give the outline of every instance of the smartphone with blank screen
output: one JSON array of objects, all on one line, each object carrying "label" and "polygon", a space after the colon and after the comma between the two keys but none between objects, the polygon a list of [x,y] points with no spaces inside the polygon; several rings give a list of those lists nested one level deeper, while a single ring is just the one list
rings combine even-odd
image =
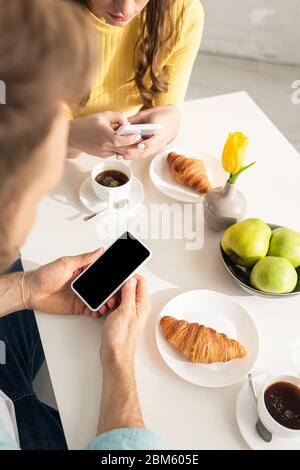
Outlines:
[{"label": "smartphone with blank screen", "polygon": [[100,257],[79,275],[71,284],[71,288],[88,307],[92,311],[98,311],[114,294],[118,292],[123,285],[152,257],[152,252],[139,240],[129,232],[125,232],[122,236],[115,241]]}]

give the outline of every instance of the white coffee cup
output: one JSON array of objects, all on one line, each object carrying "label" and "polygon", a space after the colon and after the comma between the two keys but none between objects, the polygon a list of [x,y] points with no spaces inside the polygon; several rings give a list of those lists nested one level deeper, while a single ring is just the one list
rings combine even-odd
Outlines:
[{"label": "white coffee cup", "polygon": [[[113,160],[115,161],[110,160],[108,161],[104,160],[99,163],[93,167],[91,174],[91,182],[93,190],[98,199],[102,201],[104,208],[108,208],[113,207],[113,205],[124,200],[128,199],[132,188],[133,180],[134,176],[131,170],[127,164],[121,161]],[[118,171],[124,174],[128,177],[128,182],[120,186],[114,187],[109,187],[102,185],[96,181],[97,176],[106,171]]]},{"label": "white coffee cup", "polygon": [[300,438],[300,430],[292,429],[282,425],[273,418],[269,412],[266,406],[265,399],[265,393],[268,388],[273,384],[279,382],[286,382],[300,387],[300,378],[290,375],[282,375],[280,376],[273,377],[267,381],[258,397],[257,408],[259,417],[264,426],[273,434],[285,438]]}]

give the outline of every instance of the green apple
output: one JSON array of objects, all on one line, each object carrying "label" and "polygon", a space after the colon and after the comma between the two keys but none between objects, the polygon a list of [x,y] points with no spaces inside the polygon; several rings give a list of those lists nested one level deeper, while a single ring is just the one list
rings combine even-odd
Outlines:
[{"label": "green apple", "polygon": [[296,270],[291,263],[287,259],[280,257],[267,256],[256,263],[251,273],[250,281],[252,286],[262,291],[272,293],[288,293],[293,291],[296,286],[298,278]]},{"label": "green apple", "polygon": [[273,256],[283,257],[289,260],[296,269],[300,266],[300,234],[292,230],[285,228],[278,228],[273,230],[271,239],[270,244],[268,255]]},{"label": "green apple", "polygon": [[247,267],[251,267],[262,258],[266,256],[269,248],[269,243],[272,232],[269,226],[260,219],[250,218],[229,227],[224,233],[221,240],[221,245],[224,251],[232,261],[236,264]]}]

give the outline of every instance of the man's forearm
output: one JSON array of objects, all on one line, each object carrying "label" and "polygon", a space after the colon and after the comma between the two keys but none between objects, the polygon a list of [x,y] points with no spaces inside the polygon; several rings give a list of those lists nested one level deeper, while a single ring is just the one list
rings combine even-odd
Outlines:
[{"label": "man's forearm", "polygon": [[138,398],[135,379],[134,360],[128,362],[124,361],[120,362],[114,361],[110,361],[104,364],[103,369],[103,384],[98,433],[101,434],[115,429],[126,428],[144,428],[144,423]]},{"label": "man's forearm", "polygon": [[21,272],[14,273],[0,276],[0,317],[7,315],[14,312],[22,310],[25,308],[24,303],[22,292],[22,279],[23,273]]}]

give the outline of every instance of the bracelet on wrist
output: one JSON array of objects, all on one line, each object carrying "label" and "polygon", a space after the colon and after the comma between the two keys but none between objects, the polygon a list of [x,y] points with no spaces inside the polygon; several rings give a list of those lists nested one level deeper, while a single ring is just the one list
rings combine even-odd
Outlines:
[{"label": "bracelet on wrist", "polygon": [[23,305],[26,310],[30,310],[30,306],[29,306],[27,297],[28,297],[24,287],[26,275],[29,273],[25,272],[22,274],[21,283],[21,292]]}]

